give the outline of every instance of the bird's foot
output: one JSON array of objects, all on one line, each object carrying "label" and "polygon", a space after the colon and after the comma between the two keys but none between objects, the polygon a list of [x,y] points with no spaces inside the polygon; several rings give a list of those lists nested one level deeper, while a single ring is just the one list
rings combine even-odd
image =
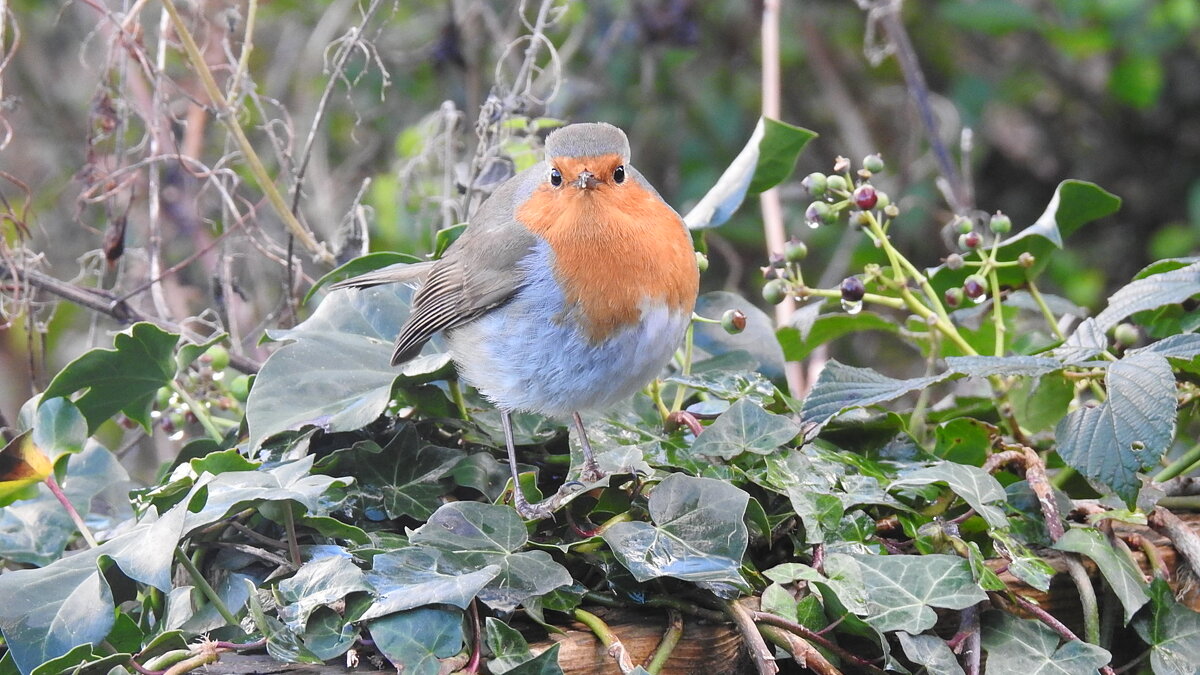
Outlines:
[{"label": "bird's foot", "polygon": [[605,473],[592,458],[588,458],[583,465],[580,476],[581,481],[587,483],[595,482],[606,476]]},{"label": "bird's foot", "polygon": [[569,481],[561,486],[555,494],[537,503],[528,502],[518,488],[514,494],[513,505],[520,516],[525,520],[541,520],[551,517],[570,497],[586,488],[583,482],[575,481]]}]

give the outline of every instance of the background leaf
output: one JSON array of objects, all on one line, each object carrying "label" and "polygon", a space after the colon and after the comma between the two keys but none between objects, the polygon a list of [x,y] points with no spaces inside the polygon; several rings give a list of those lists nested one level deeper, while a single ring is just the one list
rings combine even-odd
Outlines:
[{"label": "background leaf", "polygon": [[990,611],[984,614],[982,625],[982,646],[987,651],[988,675],[1077,675],[1096,672],[1112,659],[1109,652],[1097,646],[1080,641],[1073,641],[1060,645],[1060,638],[1053,630],[1037,621],[1021,619],[999,611]]},{"label": "background leaf", "polygon": [[1125,622],[1128,623],[1139,609],[1149,601],[1146,584],[1140,570],[1136,568],[1126,555],[1119,553],[1100,531],[1090,528],[1073,527],[1054,543],[1055,549],[1082,554],[1091,559],[1098,567],[1124,608]]},{"label": "background leaf", "polygon": [[438,675],[440,671],[440,659],[453,656],[463,647],[462,612],[432,608],[420,608],[393,614],[370,622],[368,626],[376,645],[398,670],[406,675]]},{"label": "background leaf", "polygon": [[847,366],[831,359],[821,373],[817,382],[805,400],[802,409],[803,421],[823,425],[835,416],[850,409],[865,407],[892,400],[910,392],[928,387],[945,379],[946,375],[927,376],[900,380],[885,376],[872,369]]},{"label": "background leaf", "polygon": [[767,454],[775,452],[779,447],[795,438],[801,431],[800,425],[789,417],[770,413],[749,399],[740,399],[718,417],[716,421],[697,437],[692,448],[693,453],[731,459],[743,453]]},{"label": "background leaf", "polygon": [[933,627],[937,618],[934,607],[960,610],[987,599],[987,595],[976,583],[966,560],[956,556],[935,554],[931,555],[857,555],[852,557],[858,564],[867,593],[867,613],[864,620],[881,632],[901,630],[911,633],[921,633]]}]

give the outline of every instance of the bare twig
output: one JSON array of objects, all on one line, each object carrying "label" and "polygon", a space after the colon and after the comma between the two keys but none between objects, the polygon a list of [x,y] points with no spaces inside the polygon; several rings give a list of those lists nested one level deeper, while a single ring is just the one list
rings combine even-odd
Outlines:
[{"label": "bare twig", "polygon": [[1175,548],[1188,564],[1194,573],[1200,574],[1200,537],[1179,518],[1165,508],[1158,506],[1148,516],[1148,525],[1155,530],[1169,539]]},{"label": "bare twig", "polygon": [[823,654],[800,636],[775,626],[759,623],[758,628],[766,639],[790,653],[801,668],[806,668],[820,675],[841,675],[841,671],[826,659]]},{"label": "bare twig", "polygon": [[735,599],[725,604],[726,611],[737,627],[759,675],[773,675],[779,672],[779,668],[771,652],[757,628],[752,612],[748,610]]},{"label": "bare twig", "polygon": [[830,651],[860,670],[875,673],[884,673],[884,671],[865,659],[844,649],[823,636],[794,621],[766,612],[757,611],[749,613],[754,622],[778,627],[793,633]]}]

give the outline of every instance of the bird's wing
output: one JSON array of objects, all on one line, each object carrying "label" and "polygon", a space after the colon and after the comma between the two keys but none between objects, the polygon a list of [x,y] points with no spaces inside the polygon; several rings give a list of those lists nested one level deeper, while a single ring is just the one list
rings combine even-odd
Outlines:
[{"label": "bird's wing", "polygon": [[396,365],[415,357],[425,342],[436,333],[464,324],[507,302],[525,283],[525,271],[519,264],[537,244],[537,237],[514,219],[513,196],[519,176],[499,188],[482,206],[462,235],[430,269],[424,284],[414,296],[412,312],[397,337],[391,364]]},{"label": "bird's wing", "polygon": [[431,269],[435,264],[434,260],[428,262],[406,263],[399,263],[391,265],[331,284],[329,289],[334,290],[346,288],[364,288],[391,283],[420,283],[424,281]]}]

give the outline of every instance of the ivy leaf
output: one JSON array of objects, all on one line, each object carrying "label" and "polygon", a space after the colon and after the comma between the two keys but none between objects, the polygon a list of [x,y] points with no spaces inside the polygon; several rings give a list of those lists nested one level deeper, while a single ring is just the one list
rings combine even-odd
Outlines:
[{"label": "ivy leaf", "polygon": [[420,356],[397,369],[390,365],[393,340],[409,313],[412,290],[403,284],[392,284],[357,290],[338,290],[326,296],[311,317],[293,329],[269,332],[273,340],[288,341],[268,358],[258,375],[247,402],[246,415],[252,449],[274,434],[311,425],[329,431],[357,430],[381,416],[391,397],[393,383],[399,375],[410,378],[429,377],[448,368],[449,357],[436,339]]},{"label": "ivy leaf", "polygon": [[330,487],[348,484],[351,479],[309,474],[315,458],[312,454],[298,460],[278,465],[267,470],[231,471],[215,476],[204,474],[195,483],[185,501],[187,508],[185,527],[187,531],[213,523],[237,509],[249,505],[270,502],[295,502],[311,513],[317,512],[320,499]]},{"label": "ivy leaf", "polygon": [[967,561],[956,556],[933,554],[929,555],[858,555],[850,556],[858,565],[867,594],[866,622],[881,632],[903,630],[912,633],[921,633],[933,627],[937,618],[934,607],[960,610],[987,599],[987,595],[976,583]]},{"label": "ivy leaf", "polygon": [[1015,356],[971,356],[947,357],[946,362],[950,371],[956,373],[974,377],[989,377],[994,375],[1036,377],[1061,369],[1063,364],[1054,358],[1017,355]]},{"label": "ivy leaf", "polygon": [[859,408],[889,401],[911,392],[926,388],[947,378],[945,374],[900,380],[888,377],[871,369],[846,366],[834,360],[829,360],[803,405],[802,414],[806,422],[812,422],[822,426],[839,414],[853,408]]},{"label": "ivy leaf", "polygon": [[619,522],[601,534],[621,562],[640,583],[663,575],[694,582],[726,583],[741,587],[746,585],[738,571],[749,539],[743,517],[749,497],[746,492],[723,481],[673,473],[656,486],[649,498],[648,509],[653,523],[637,522]]},{"label": "ivy leaf", "polygon": [[277,590],[281,603],[286,603],[279,611],[279,618],[294,632],[303,633],[310,614],[318,608],[339,601],[351,593],[371,590],[362,572],[348,557],[340,555],[329,555],[304,563],[293,577],[280,581]]},{"label": "ivy leaf", "polygon": [[440,507],[423,526],[411,533],[410,542],[443,550],[455,555],[466,566],[462,571],[480,571],[492,566],[499,566],[499,572],[476,596],[483,602],[496,610],[511,611],[528,598],[545,594],[555,589],[573,583],[570,574],[544,551],[516,552],[527,543],[528,535],[524,523],[511,507],[474,502],[451,502]]},{"label": "ivy leaf", "polygon": [[1089,479],[1110,489],[1132,507],[1140,487],[1137,471],[1156,465],[1171,443],[1175,431],[1176,408],[1174,376],[1166,358],[1158,354],[1144,352],[1127,356],[1109,366],[1106,377],[1107,401],[1093,408],[1082,408],[1073,412],[1059,423],[1056,430],[1059,454],[1065,462]]},{"label": "ivy leaf", "polygon": [[527,673],[531,675],[543,673],[547,675],[561,675],[562,671],[557,662],[557,643],[537,657],[532,654],[526,641],[520,633],[506,624],[489,616],[486,620],[486,636],[487,644],[493,656],[488,662],[488,670],[495,675]]},{"label": "ivy leaf", "polygon": [[327,661],[346,653],[359,638],[359,630],[353,621],[349,621],[341,614],[329,607],[318,607],[308,620],[304,631],[299,636],[302,643],[318,660]]},{"label": "ivy leaf", "polygon": [[[563,671],[558,662],[558,655],[561,644],[556,643],[532,659],[523,663],[508,671],[508,675],[562,675]],[[650,675],[647,671],[638,665],[629,675]]]},{"label": "ivy leaf", "polygon": [[68,397],[80,391],[85,392],[73,402],[87,421],[88,435],[92,434],[101,423],[120,411],[150,432],[150,412],[156,392],[174,378],[176,371],[174,351],[180,335],[166,332],[151,323],[140,322],[117,334],[114,339],[114,349],[93,349],[83,354],[58,372],[42,395],[42,405],[58,397]]},{"label": "ivy leaf", "polygon": [[724,224],[740,206],[747,192],[762,192],[785,180],[793,171],[796,159],[807,143],[818,135],[813,132],[768,118],[760,118],[749,141],[710,190],[683,219],[687,227],[694,230],[715,227]]},{"label": "ivy leaf", "polygon": [[1186,606],[1177,602],[1168,583],[1156,578],[1150,585],[1150,612],[1134,621],[1134,626],[1142,640],[1151,646],[1151,663],[1153,672],[1159,675],[1191,675],[1200,670],[1200,614]]},{"label": "ivy leaf", "polygon": [[[897,334],[901,328],[896,323],[878,314],[868,311],[861,311],[857,314],[835,313],[814,316],[811,323],[781,327],[776,333],[778,342],[782,347],[785,358],[789,361],[803,360],[816,348],[847,334],[873,330]],[[805,308],[811,307],[819,309],[821,303],[813,303]]]},{"label": "ivy leaf", "polygon": [[34,444],[55,462],[63,453],[78,453],[83,450],[89,434],[87,422],[77,406],[64,397],[47,400],[43,398],[36,410],[32,437]]},{"label": "ivy leaf", "polygon": [[1076,640],[1060,645],[1060,638],[1053,630],[1037,621],[1017,618],[1005,612],[989,611],[984,614],[982,625],[982,646],[987,651],[988,675],[1079,675],[1096,672],[1111,660],[1111,654],[1098,646]]},{"label": "ivy leaf", "polygon": [[1180,303],[1200,293],[1200,261],[1182,268],[1169,271],[1133,281],[1120,289],[1109,298],[1107,307],[1094,318],[1101,331],[1109,330],[1126,317],[1137,312],[1153,309],[1166,305]]},{"label": "ivy leaf", "polygon": [[1099,531],[1092,528],[1070,528],[1054,545],[1055,549],[1082,554],[1093,560],[1122,604],[1127,624],[1139,609],[1149,601],[1144,580],[1141,573],[1126,556],[1120,554]]},{"label": "ivy leaf", "polygon": [[795,438],[801,431],[800,425],[789,417],[768,412],[756,403],[748,399],[739,399],[696,439],[692,449],[697,455],[718,456],[728,460],[747,452],[758,454],[769,454],[775,452],[779,447]]},{"label": "ivy leaf", "polygon": [[929,673],[937,673],[941,675],[960,675],[964,673],[955,655],[945,641],[935,635],[925,634],[912,634],[899,630],[896,635],[906,656],[911,660],[926,667]]},{"label": "ivy leaf", "polygon": [[1002,529],[1008,527],[1008,521],[1003,509],[994,502],[1003,503],[1007,501],[1007,496],[1001,484],[989,473],[978,467],[948,462],[943,462],[936,465],[903,474],[891,484],[890,488],[937,483],[944,483],[956,494],[969,504],[993,528]]},{"label": "ivy leaf", "polygon": [[426,605],[443,604],[465,609],[481,590],[502,572],[500,565],[490,564],[476,570],[453,554],[440,549],[421,546],[412,546],[374,556],[373,568],[366,573],[366,580],[379,596],[361,618],[370,619]]},{"label": "ivy leaf", "polygon": [[461,611],[430,608],[418,608],[394,614],[372,621],[368,625],[373,639],[378,648],[398,670],[406,675],[439,675],[441,663],[440,659],[455,655],[461,650],[463,642],[462,615]]}]

